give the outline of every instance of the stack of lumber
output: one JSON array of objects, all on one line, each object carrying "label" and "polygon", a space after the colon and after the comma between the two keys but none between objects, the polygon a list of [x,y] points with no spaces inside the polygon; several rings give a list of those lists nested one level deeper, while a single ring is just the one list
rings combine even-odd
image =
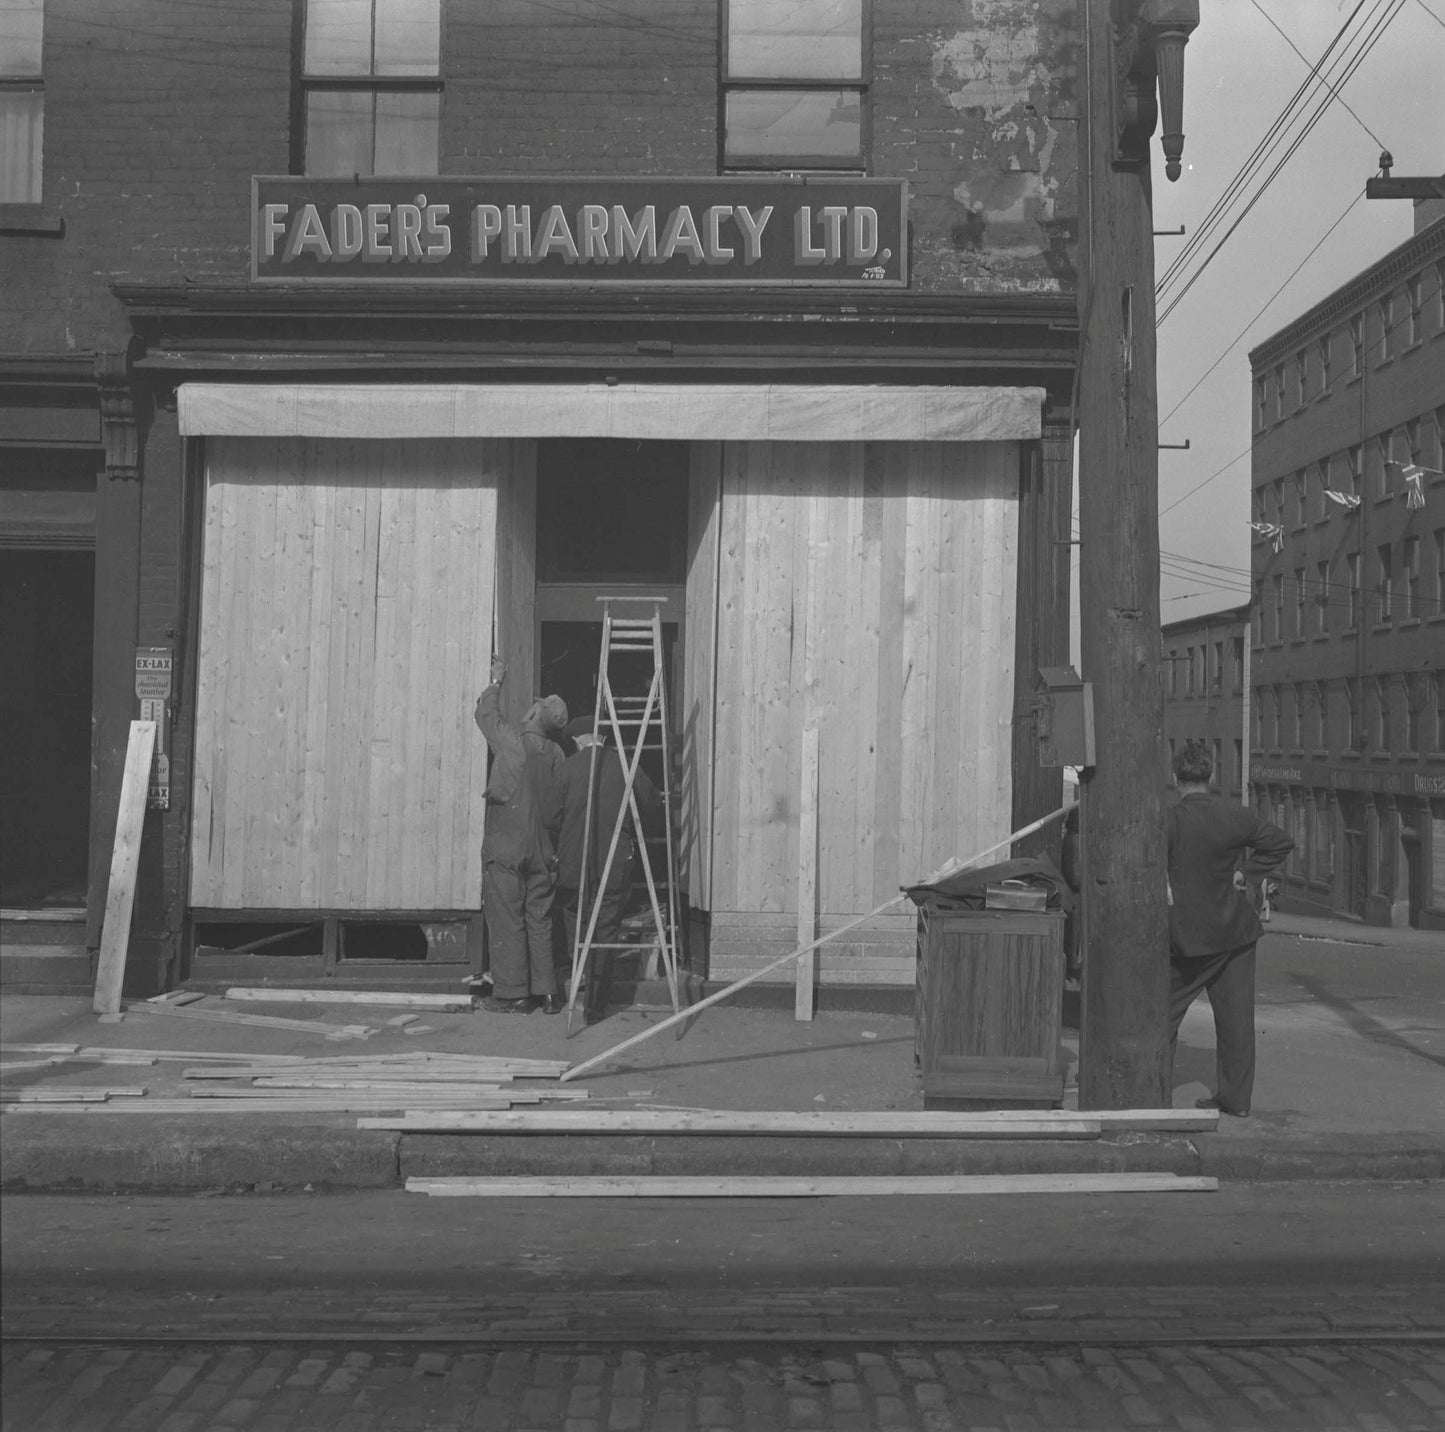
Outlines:
[{"label": "stack of lumber", "polygon": [[[556,1082],[567,1061],[411,1051],[389,1055],[310,1058],[299,1056],[212,1055],[182,1071],[189,1088],[183,1097],[147,1099],[144,1113],[349,1113],[452,1114],[482,1111],[504,1112],[518,1105],[534,1105],[553,1100],[576,1103],[589,1097],[585,1090],[562,1090]],[[99,1108],[101,1100],[65,1100]]]},{"label": "stack of lumber", "polygon": [[[211,1107],[263,1108],[279,1112],[305,1107],[306,1111],[404,1110],[411,1114],[505,1111],[515,1106],[554,1100],[572,1101],[573,1090],[563,1091],[554,1084],[567,1062],[495,1056],[419,1052],[368,1057],[296,1059],[289,1064],[241,1065],[206,1064],[184,1070],[192,1099],[211,1101]],[[552,1080],[546,1087],[517,1087],[513,1079]]]},{"label": "stack of lumber", "polygon": [[0,1093],[0,1108],[27,1105],[104,1104],[113,1098],[139,1099],[146,1094],[146,1088],[139,1086],[105,1087],[75,1087],[65,1088],[28,1087]]}]

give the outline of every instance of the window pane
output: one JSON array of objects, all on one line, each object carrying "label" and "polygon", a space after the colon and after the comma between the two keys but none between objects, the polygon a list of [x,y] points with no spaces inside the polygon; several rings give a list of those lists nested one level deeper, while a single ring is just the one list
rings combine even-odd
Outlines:
[{"label": "window pane", "polygon": [[379,92],[376,97],[376,136],[374,172],[378,174],[436,174],[438,170],[438,144],[440,95],[436,93]]},{"label": "window pane", "polygon": [[341,176],[372,173],[372,95],[370,91],[317,91],[307,95],[305,172],[312,175]]},{"label": "window pane", "polygon": [[40,78],[42,68],[43,0],[6,0],[0,7],[0,75],[9,78]]},{"label": "window pane", "polygon": [[436,75],[439,71],[440,39],[440,0],[376,0],[375,73],[382,76]]},{"label": "window pane", "polygon": [[729,162],[818,158],[861,163],[861,98],[853,91],[732,91],[727,95],[725,159]]},{"label": "window pane", "polygon": [[838,80],[862,78],[862,0],[728,0],[728,74],[734,78],[813,78]]},{"label": "window pane", "polygon": [[372,46],[372,0],[308,0],[306,21],[305,70],[308,75],[325,76],[361,76],[371,74]]},{"label": "window pane", "polygon": [[43,92],[36,90],[0,92],[0,203],[42,203]]}]

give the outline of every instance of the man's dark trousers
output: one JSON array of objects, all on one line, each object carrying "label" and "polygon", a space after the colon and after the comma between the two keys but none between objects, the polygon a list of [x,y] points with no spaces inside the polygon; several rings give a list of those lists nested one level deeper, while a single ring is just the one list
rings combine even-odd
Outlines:
[{"label": "man's dark trousers", "polygon": [[494,996],[501,999],[515,1000],[529,995],[548,996],[556,991],[552,949],[552,905],[554,880],[550,870],[539,862],[527,861],[519,869],[498,860],[485,860],[483,868],[483,910],[487,929]]},{"label": "man's dark trousers", "polygon": [[1174,1055],[1180,1026],[1190,1005],[1201,991],[1207,991],[1214,1017],[1216,1040],[1216,1098],[1223,1109],[1243,1115],[1250,1110],[1255,1073],[1254,993],[1256,944],[1252,943],[1235,950],[1199,956],[1171,956],[1170,969],[1171,1062]]},{"label": "man's dark trousers", "polygon": [[[585,981],[585,1012],[598,1018],[604,1013],[611,982],[616,951],[605,947],[617,943],[622,917],[631,886],[629,859],[624,866],[628,878],[612,880],[603,895],[583,977]],[[576,946],[579,917],[579,891],[559,886],[557,895],[562,907],[569,959]],[[580,920],[584,934],[592,912],[590,908],[580,912]]]}]

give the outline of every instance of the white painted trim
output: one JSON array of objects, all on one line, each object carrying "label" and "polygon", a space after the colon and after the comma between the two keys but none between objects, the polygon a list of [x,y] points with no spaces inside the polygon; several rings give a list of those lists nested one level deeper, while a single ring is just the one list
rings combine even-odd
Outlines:
[{"label": "white painted trim", "polygon": [[179,425],[183,436],[272,436],[386,438],[591,436],[595,437],[751,441],[1003,441],[1039,438],[1043,388],[854,385],[682,384],[518,384],[514,385],[216,384],[187,382],[178,391]]}]

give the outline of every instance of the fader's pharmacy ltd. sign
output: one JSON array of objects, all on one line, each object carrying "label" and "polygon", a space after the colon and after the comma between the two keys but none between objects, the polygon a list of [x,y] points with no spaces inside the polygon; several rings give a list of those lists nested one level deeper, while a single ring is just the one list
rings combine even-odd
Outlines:
[{"label": "fader's pharmacy ltd. sign", "polygon": [[906,286],[906,182],[898,180],[834,178],[430,178],[315,179],[292,177],[253,178],[252,275],[255,282],[391,282],[785,284]]}]

